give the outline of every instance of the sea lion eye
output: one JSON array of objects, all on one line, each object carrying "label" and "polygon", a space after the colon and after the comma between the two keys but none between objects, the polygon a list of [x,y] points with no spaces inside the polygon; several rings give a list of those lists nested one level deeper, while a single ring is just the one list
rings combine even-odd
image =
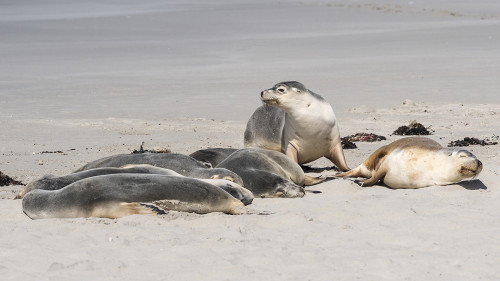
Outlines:
[{"label": "sea lion eye", "polygon": [[278,92],[283,93],[285,92],[285,89],[283,87],[279,87],[277,90]]}]

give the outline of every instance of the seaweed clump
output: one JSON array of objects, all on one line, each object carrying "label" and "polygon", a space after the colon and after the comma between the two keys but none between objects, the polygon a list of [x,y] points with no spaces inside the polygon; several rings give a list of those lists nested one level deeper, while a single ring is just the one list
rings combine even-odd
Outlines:
[{"label": "seaweed clump", "polygon": [[494,145],[498,144],[498,142],[493,140],[498,140],[498,136],[497,136],[490,139],[485,138],[487,139],[479,140],[478,138],[470,137],[466,137],[462,140],[458,140],[452,141],[448,144],[448,147],[462,147],[472,145],[479,145],[483,146],[490,145]]},{"label": "seaweed clump", "polygon": [[427,128],[420,123],[416,122],[417,121],[413,121],[407,126],[401,126],[393,132],[393,135],[398,135],[402,136],[409,135],[431,135],[434,131],[428,127]]},{"label": "seaweed clump", "polygon": [[171,153],[171,150],[166,148],[154,148],[150,150],[146,149],[144,149],[144,143],[143,141],[139,149],[140,150],[134,150],[130,153],[133,154],[150,153]]},{"label": "seaweed clump", "polygon": [[25,185],[25,184],[12,178],[5,174],[0,171],[0,186],[17,185]]},{"label": "seaweed clump", "polygon": [[357,148],[356,144],[348,139],[348,137],[344,137],[342,138],[341,139],[341,144],[343,149],[355,149]]},{"label": "seaweed clump", "polygon": [[353,149],[357,148],[356,144],[353,142],[372,142],[386,140],[386,137],[379,135],[378,135],[371,133],[356,133],[356,134],[348,136],[341,138],[342,148],[345,149]]}]

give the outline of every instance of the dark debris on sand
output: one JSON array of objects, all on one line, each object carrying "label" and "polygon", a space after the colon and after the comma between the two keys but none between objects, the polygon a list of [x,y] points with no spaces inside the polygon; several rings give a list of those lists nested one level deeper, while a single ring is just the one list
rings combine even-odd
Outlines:
[{"label": "dark debris on sand", "polygon": [[401,126],[396,130],[393,133],[393,135],[398,135],[402,136],[409,135],[431,135],[434,131],[428,127],[427,128],[420,123],[416,122],[417,121],[413,121],[408,125],[410,126]]},{"label": "dark debris on sand", "polygon": [[496,145],[499,143],[496,141],[499,137],[498,136],[494,136],[494,137],[481,140],[478,139],[473,137],[466,137],[462,140],[458,140],[452,141],[448,144],[448,147],[462,147],[472,145],[479,145],[483,146],[488,145]]},{"label": "dark debris on sand", "polygon": [[55,151],[43,151],[39,153],[41,154],[62,154],[66,155],[63,151],[59,150]]},{"label": "dark debris on sand", "polygon": [[345,138],[341,138],[341,144],[343,149],[355,149],[357,148],[356,144],[348,140],[347,137],[343,137]]},{"label": "dark debris on sand", "polygon": [[341,138],[341,141],[343,149],[353,149],[357,148],[356,144],[353,142],[372,142],[386,140],[386,137],[379,135],[378,135],[371,133],[356,133],[356,134],[348,136]]},{"label": "dark debris on sand", "polygon": [[12,178],[7,175],[3,174],[0,170],[0,186],[17,185],[25,185],[25,184]]},{"label": "dark debris on sand", "polygon": [[144,142],[143,141],[139,149],[140,150],[134,150],[130,153],[132,154],[149,153],[171,153],[171,150],[164,148],[166,149],[156,149],[148,150],[143,148],[144,144]]}]

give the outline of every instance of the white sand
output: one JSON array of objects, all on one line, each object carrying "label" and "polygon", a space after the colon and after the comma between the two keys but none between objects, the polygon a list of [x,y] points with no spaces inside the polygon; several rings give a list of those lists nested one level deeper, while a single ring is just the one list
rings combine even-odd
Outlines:
[{"label": "white sand", "polygon": [[[146,148],[165,147],[186,154],[205,147],[241,147],[246,120],[259,104],[258,92],[282,80],[297,80],[328,99],[338,116],[342,136],[365,131],[388,136],[388,142],[358,144],[359,149],[345,151],[348,164],[354,168],[379,146],[400,137],[389,136],[397,127],[416,120],[436,131],[431,137],[443,145],[469,135],[480,139],[500,134],[500,4],[496,1],[301,1],[219,1],[207,5],[204,1],[180,1],[172,4],[161,1],[126,1],[54,1],[42,4],[33,1],[0,5],[0,171],[26,183],[47,173],[63,175],[94,159],[137,149],[144,140]],[[0,280],[419,280],[500,280],[500,243],[500,151],[498,146],[468,147],[485,165],[477,181],[415,190],[392,190],[381,186],[362,188],[347,180],[332,180],[310,188],[323,192],[298,199],[256,199],[251,208],[276,212],[270,216],[209,214],[199,215],[173,212],[163,216],[132,216],[119,219],[53,219],[32,221],[22,213],[20,200],[10,200],[23,186],[0,187]],[[312,164],[317,169],[331,166],[324,158]],[[327,169],[320,174],[330,176],[335,172]],[[40,153],[59,150],[65,153]]]}]

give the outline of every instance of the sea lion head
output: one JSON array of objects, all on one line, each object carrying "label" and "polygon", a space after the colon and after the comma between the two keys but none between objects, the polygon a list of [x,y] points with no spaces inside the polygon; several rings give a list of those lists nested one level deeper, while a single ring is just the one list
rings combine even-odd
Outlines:
[{"label": "sea lion head", "polygon": [[298,82],[294,81],[289,81],[287,82],[282,82],[275,85],[271,88],[261,92],[261,100],[265,103],[272,106],[280,108],[286,111],[286,109],[291,108],[296,108],[310,105],[313,98],[310,93],[304,85]]},{"label": "sea lion head", "polygon": [[472,178],[477,176],[481,172],[483,167],[482,162],[477,159],[475,155],[470,152],[466,150],[460,149],[456,149],[451,152],[450,158],[451,157],[456,161],[459,175],[464,178]]},{"label": "sea lion head", "polygon": [[287,181],[283,181],[283,182],[277,185],[276,188],[276,192],[274,196],[272,197],[295,198],[299,198],[304,196],[305,195],[305,191],[303,187]]},{"label": "sea lion head", "polygon": [[[469,151],[457,148],[452,149],[442,149],[441,151],[446,158],[449,159],[442,163],[442,167],[448,166],[448,173],[444,173],[450,177],[450,181],[457,182],[469,178],[475,178],[481,171],[483,167],[482,163],[477,159],[478,158]],[[447,163],[448,165],[444,164]]]}]

